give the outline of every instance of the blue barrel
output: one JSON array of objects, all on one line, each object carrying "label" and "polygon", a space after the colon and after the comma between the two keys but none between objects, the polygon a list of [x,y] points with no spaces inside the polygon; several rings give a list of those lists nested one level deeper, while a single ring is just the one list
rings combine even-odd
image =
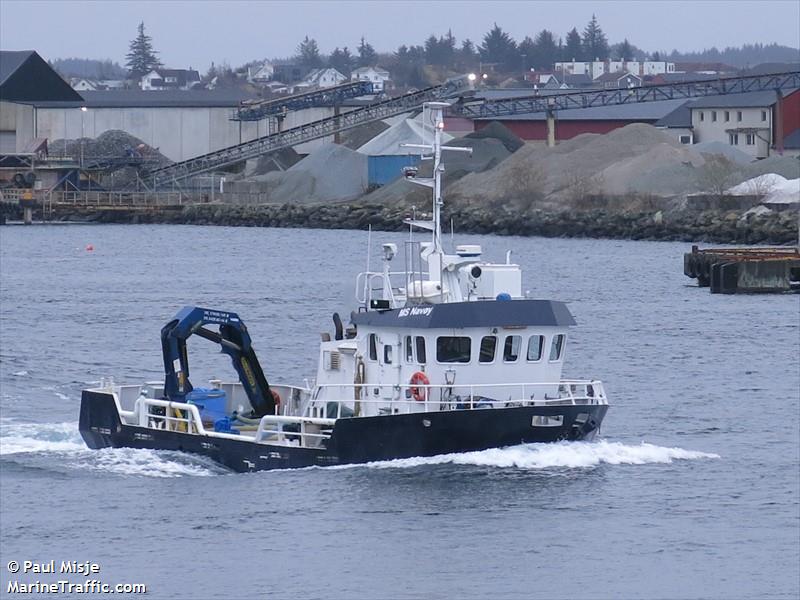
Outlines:
[{"label": "blue barrel", "polygon": [[214,422],[227,416],[227,400],[225,392],[221,389],[207,388],[195,388],[185,396],[187,403],[196,405],[200,411],[201,419],[204,421]]}]

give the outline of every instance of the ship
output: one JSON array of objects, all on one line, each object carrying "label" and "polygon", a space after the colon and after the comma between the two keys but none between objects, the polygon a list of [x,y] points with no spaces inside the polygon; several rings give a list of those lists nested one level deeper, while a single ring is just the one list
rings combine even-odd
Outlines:
[{"label": "ship", "polygon": [[[597,436],[609,406],[602,380],[562,378],[574,318],[564,301],[531,298],[522,292],[522,271],[508,252],[502,262],[487,261],[479,244],[451,245],[447,252],[442,234],[442,182],[446,152],[469,152],[469,148],[442,145],[446,102],[429,102],[422,109],[429,133],[421,144],[406,145],[420,152],[423,167],[430,165],[430,176],[422,176],[418,167],[405,167],[402,176],[431,190],[431,212],[408,217],[409,238],[401,250],[392,242],[381,245],[380,268],[356,274],[355,307],[345,322],[337,312],[332,314],[332,330],[321,333],[316,376],[300,385],[269,382],[259,362],[246,326],[237,312],[189,305],[181,309],[160,330],[165,380],[119,385],[111,378],[81,392],[79,431],[89,448],[144,448],[202,455],[237,472],[363,463],[475,451],[525,444],[592,440]],[[212,380],[197,388],[190,382],[187,340],[195,335],[217,345],[231,360],[239,381]]]}]

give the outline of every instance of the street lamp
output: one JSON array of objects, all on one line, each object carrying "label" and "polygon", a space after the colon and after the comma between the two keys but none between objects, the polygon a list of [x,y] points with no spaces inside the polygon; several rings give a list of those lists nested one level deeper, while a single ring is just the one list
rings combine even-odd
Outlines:
[{"label": "street lamp", "polygon": [[84,116],[88,109],[85,105],[80,107],[81,115],[81,130],[80,153],[80,165],[83,169],[84,159],[84,145],[85,131],[84,127],[85,123]]}]

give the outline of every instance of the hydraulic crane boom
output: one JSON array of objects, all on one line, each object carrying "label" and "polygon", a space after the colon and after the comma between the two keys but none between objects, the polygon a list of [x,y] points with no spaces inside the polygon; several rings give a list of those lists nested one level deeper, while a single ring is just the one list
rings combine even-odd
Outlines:
[{"label": "hydraulic crane boom", "polygon": [[[251,339],[244,324],[236,313],[188,306],[177,313],[174,318],[163,327],[161,332],[162,348],[165,371],[165,395],[170,401],[185,402],[185,397],[193,388],[189,378],[189,367],[186,341],[191,335],[196,334],[210,341],[220,344],[222,352],[229,356],[253,408],[254,416],[258,417],[275,413],[276,403],[251,344]],[[205,325],[219,325],[218,333],[205,327]]]}]

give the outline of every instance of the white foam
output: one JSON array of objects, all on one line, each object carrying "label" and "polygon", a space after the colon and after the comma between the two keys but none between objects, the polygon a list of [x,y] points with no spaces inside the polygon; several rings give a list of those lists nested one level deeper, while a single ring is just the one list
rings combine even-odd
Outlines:
[{"label": "white foam", "polygon": [[536,470],[555,468],[583,468],[594,467],[601,464],[622,465],[639,465],[659,463],[670,463],[674,460],[688,460],[721,458],[717,454],[688,450],[672,447],[662,447],[643,442],[639,445],[630,445],[602,440],[597,442],[564,442],[545,444],[528,444],[511,447],[472,452],[367,463],[368,468],[407,468],[428,465],[446,464],[469,465]]},{"label": "white foam", "polygon": [[78,424],[74,422],[37,424],[3,420],[0,424],[0,456],[22,463],[45,455],[54,468],[75,468],[131,476],[141,476],[162,478],[188,476],[211,476],[228,471],[205,459],[181,453],[129,448],[110,448],[98,450],[90,450],[83,441],[78,430]]},{"label": "white foam", "polygon": [[29,375],[29,372],[26,370],[20,370],[22,371],[17,371],[12,373],[12,375],[20,377],[23,377]]}]

